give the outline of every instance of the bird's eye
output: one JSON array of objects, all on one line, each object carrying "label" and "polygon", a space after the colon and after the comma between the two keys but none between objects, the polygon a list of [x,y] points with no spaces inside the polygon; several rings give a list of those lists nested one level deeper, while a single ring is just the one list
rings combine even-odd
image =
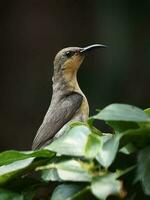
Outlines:
[{"label": "bird's eye", "polygon": [[74,52],[70,51],[67,51],[65,54],[69,59],[72,55],[73,57]]}]

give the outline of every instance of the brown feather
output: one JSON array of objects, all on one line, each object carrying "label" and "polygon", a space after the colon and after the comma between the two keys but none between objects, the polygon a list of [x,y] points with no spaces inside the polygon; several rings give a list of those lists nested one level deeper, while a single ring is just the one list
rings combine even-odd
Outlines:
[{"label": "brown feather", "polygon": [[33,143],[32,149],[38,149],[44,146],[47,142],[48,140],[50,144],[50,141],[55,135],[67,122],[71,120],[80,107],[82,103],[83,97],[82,95],[74,92],[66,96],[64,96],[61,100],[57,101],[55,101],[55,105],[53,102],[51,105],[48,110],[43,122],[38,131]]}]

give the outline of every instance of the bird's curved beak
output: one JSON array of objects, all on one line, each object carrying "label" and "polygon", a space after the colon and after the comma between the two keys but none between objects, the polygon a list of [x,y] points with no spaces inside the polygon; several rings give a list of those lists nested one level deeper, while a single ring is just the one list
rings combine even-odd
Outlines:
[{"label": "bird's curved beak", "polygon": [[98,44],[92,44],[94,45],[90,45],[86,47],[82,48],[81,47],[80,53],[85,53],[90,51],[94,49],[101,48],[106,48],[107,46],[106,45]]}]

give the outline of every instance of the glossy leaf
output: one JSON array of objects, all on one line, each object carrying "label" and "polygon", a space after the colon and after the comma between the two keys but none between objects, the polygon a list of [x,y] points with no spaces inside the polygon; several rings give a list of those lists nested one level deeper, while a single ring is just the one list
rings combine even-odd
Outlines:
[{"label": "glossy leaf", "polygon": [[44,170],[43,173],[42,178],[47,181],[52,180],[52,181],[56,180],[58,181],[62,180],[67,181],[88,182],[92,181],[91,180],[92,176],[90,173],[90,168],[92,167],[90,163],[85,163],[79,160],[72,159],[68,160],[70,159],[66,160],[50,164],[44,167],[39,168],[37,169]]},{"label": "glossy leaf", "polygon": [[148,108],[144,110],[145,113],[150,116],[150,108]]},{"label": "glossy leaf", "polygon": [[89,189],[86,187],[87,188],[83,188],[83,186],[78,184],[79,185],[75,184],[63,184],[58,186],[57,186],[54,191],[52,195],[51,200],[77,200],[77,199],[79,200],[83,198],[84,195],[85,197],[85,193],[87,193]]},{"label": "glossy leaf", "polygon": [[105,174],[107,175],[97,177],[93,180],[91,190],[92,188],[92,192],[98,199],[103,200],[105,200],[108,196],[112,195],[116,195],[121,197],[125,196],[125,192],[122,189],[122,185],[120,181],[116,180],[116,174],[111,174],[111,173],[109,174]]},{"label": "glossy leaf", "polygon": [[84,151],[86,143],[88,139],[89,133],[90,135],[90,130],[87,126],[83,125],[79,125],[72,127],[68,130],[67,131],[64,135],[59,138],[55,140],[49,145],[45,148],[63,155],[82,156],[84,155]]},{"label": "glossy leaf", "polygon": [[135,129],[139,128],[139,125],[138,124],[134,122],[122,121],[108,121],[107,124],[112,127],[115,131],[116,132],[120,133],[121,132],[125,131],[129,129]]},{"label": "glossy leaf", "polygon": [[145,193],[145,194],[150,195],[150,147],[148,147],[140,151],[138,158],[138,166],[137,170],[136,181],[141,181],[142,183],[143,189]]},{"label": "glossy leaf", "polygon": [[16,161],[22,160],[33,157],[44,158],[50,158],[54,156],[54,153],[47,150],[41,149],[43,150],[33,151],[29,151],[21,152],[13,150],[7,151],[3,151],[5,152],[0,153],[0,166],[2,165],[6,165]]},{"label": "glossy leaf", "polygon": [[129,143],[123,147],[118,151],[127,155],[129,155],[137,151],[137,147],[136,149],[135,145],[132,144],[134,143]]},{"label": "glossy leaf", "polygon": [[15,179],[18,176],[22,175],[23,173],[26,174],[27,172],[32,170],[36,168],[36,167],[47,163],[47,159],[41,159],[37,160],[33,157],[34,158],[30,158],[22,160],[17,161],[7,165],[4,165],[0,167],[0,185],[2,185],[11,180],[11,179]]},{"label": "glossy leaf", "polygon": [[24,169],[28,167],[33,162],[34,158],[28,158],[28,159],[17,161],[8,165],[1,166],[0,169],[0,184],[2,184],[6,182],[12,178],[15,177],[16,174],[20,172]]},{"label": "glossy leaf", "polygon": [[95,157],[98,152],[98,150],[101,146],[100,136],[99,138],[99,136],[95,134],[91,134],[91,131],[89,127],[85,125],[81,124],[76,124],[76,126],[73,126],[73,123],[70,128],[64,135],[59,138],[55,140],[49,145],[45,148],[58,153],[62,155],[79,156],[84,156],[90,158],[91,158]]},{"label": "glossy leaf", "polygon": [[56,168],[51,168],[53,169],[46,169],[42,171],[42,179],[45,181],[62,181],[62,179],[60,178]]},{"label": "glossy leaf", "polygon": [[95,158],[99,151],[101,147],[101,137],[95,134],[90,134],[88,137],[87,144],[86,142],[85,149],[85,157],[90,158]]},{"label": "glossy leaf", "polygon": [[96,115],[92,118],[103,120],[110,121],[119,121],[136,122],[150,122],[150,117],[141,109],[137,107],[125,104],[112,104],[106,107],[102,110]]},{"label": "glossy leaf", "polygon": [[112,163],[114,160],[119,146],[119,142],[121,135],[117,134],[114,135],[110,134],[106,134],[105,136],[101,137],[102,143],[102,147],[99,151],[98,156],[97,154],[96,158],[100,164],[104,167],[108,168]]},{"label": "glossy leaf", "polygon": [[150,128],[140,128],[136,129],[131,129],[130,131],[130,129],[126,131],[121,134],[122,136],[121,135],[120,145],[121,147],[128,144],[129,143],[133,142],[137,147],[143,147],[147,145],[150,145]]}]

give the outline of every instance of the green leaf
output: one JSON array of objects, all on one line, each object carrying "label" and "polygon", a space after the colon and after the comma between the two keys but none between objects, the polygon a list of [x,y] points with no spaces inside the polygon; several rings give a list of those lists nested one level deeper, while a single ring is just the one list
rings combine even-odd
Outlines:
[{"label": "green leaf", "polygon": [[12,178],[16,176],[16,174],[20,172],[24,169],[28,167],[33,162],[34,158],[28,158],[28,159],[17,161],[8,165],[1,166],[0,169],[0,184],[3,184]]},{"label": "green leaf", "polygon": [[21,174],[26,174],[27,172],[32,170],[38,166],[43,164],[47,163],[47,159],[37,159],[36,161],[36,158],[27,158],[29,159],[20,160],[7,165],[1,166],[0,169],[0,185],[4,185],[4,184],[12,179],[14,179],[18,176],[23,175]]},{"label": "green leaf", "polygon": [[0,153],[0,166],[2,165],[6,165],[16,161],[22,160],[33,157],[46,158],[50,158],[54,156],[54,153],[49,151],[50,150],[46,150],[42,149],[43,150],[33,151],[29,151],[21,152],[13,150],[7,151],[3,151],[5,152]]},{"label": "green leaf", "polygon": [[15,193],[16,192],[12,192],[8,190],[2,189],[0,189],[0,200],[24,200],[23,195]]},{"label": "green leaf", "polygon": [[54,191],[52,195],[51,200],[77,200],[77,199],[81,200],[85,194],[86,193],[87,193],[89,189],[88,187],[84,188],[82,187],[84,186],[77,184],[79,185],[75,184],[63,184],[58,186],[57,186]]},{"label": "green leaf", "polygon": [[115,158],[119,145],[119,141],[121,137],[121,135],[119,134],[113,134],[115,135],[109,134],[107,134],[101,137],[102,143],[102,147],[99,151],[98,156],[97,154],[96,158],[98,161],[102,166],[107,168],[111,165]]},{"label": "green leaf", "polygon": [[135,147],[136,146],[131,143],[129,143],[123,147],[118,151],[127,155],[129,155],[137,151],[137,148]]},{"label": "green leaf", "polygon": [[145,194],[150,196],[150,159],[149,162],[147,164],[143,178],[143,187]]},{"label": "green leaf", "polygon": [[88,126],[84,125],[79,125],[73,126],[73,124],[71,124],[71,126],[67,132],[63,135],[55,140],[49,145],[46,147],[44,148],[58,153],[62,155],[80,156],[84,156],[85,154],[88,156],[93,156],[93,154],[95,155],[94,151],[89,149],[89,147],[91,147],[90,143],[92,143],[96,141],[96,145],[100,144],[98,137],[91,136],[91,131]]},{"label": "green leaf", "polygon": [[142,183],[143,189],[146,195],[150,195],[150,147],[148,147],[140,151],[138,158],[138,165],[137,170],[136,181],[141,181]]},{"label": "green leaf", "polygon": [[[47,150],[31,151],[22,152],[16,151],[10,150],[12,151],[7,151],[0,153],[0,165],[4,165],[0,167],[0,183],[1,185],[14,178],[25,171],[29,168],[35,166],[37,166],[42,163],[45,162],[46,159],[42,159],[45,158],[50,158],[54,156],[54,153]],[[37,161],[33,163],[33,162],[35,159],[36,158],[41,158],[41,160]]]},{"label": "green leaf", "polygon": [[46,147],[45,148],[58,153],[62,155],[82,156],[84,155],[84,149],[90,133],[90,129],[87,126],[83,125],[78,125],[76,126],[70,127],[70,129],[63,135],[55,140],[49,145]]},{"label": "green leaf", "polygon": [[87,121],[88,125],[90,126],[88,127],[93,127],[94,118],[93,117],[89,117]]},{"label": "green leaf", "polygon": [[62,179],[60,178],[56,168],[51,168],[53,169],[46,169],[42,171],[42,179],[45,181],[62,181]]},{"label": "green leaf", "polygon": [[85,149],[85,157],[90,158],[95,158],[98,153],[100,148],[101,148],[101,140],[100,136],[99,136],[95,134],[90,134],[88,137],[87,144],[86,142]]},{"label": "green leaf", "polygon": [[92,186],[91,185],[92,192],[97,198],[101,200],[105,200],[108,196],[112,195],[116,195],[121,197],[125,196],[125,192],[122,189],[122,185],[120,181],[116,180],[116,174],[115,174],[109,173],[111,174],[105,174],[107,175],[96,177],[97,178],[93,179]]},{"label": "green leaf", "polygon": [[[81,122],[71,123],[66,130],[65,134],[55,140],[45,148],[37,151],[20,152],[11,150],[0,153],[0,185],[10,190],[11,191],[0,189],[0,200],[7,200],[11,199],[16,200],[25,200],[33,199],[35,194],[41,189],[41,186],[49,186],[48,181],[57,181],[57,183],[50,183],[53,185],[58,184],[58,182],[64,183],[56,188],[52,195],[52,200],[76,200],[97,198],[103,200],[112,195],[125,196],[125,193],[122,189],[122,183],[117,179],[121,179],[125,184],[128,190],[128,199],[131,195],[132,191],[138,194],[140,193],[140,186],[142,186],[145,194],[150,196],[150,113],[150,109],[146,109],[145,111],[133,106],[121,104],[113,104],[106,107],[95,116],[90,118],[87,123],[89,124]],[[105,122],[114,128],[114,134],[105,134],[101,132],[93,126],[93,121],[96,119],[105,120]],[[42,180],[33,176],[29,178],[27,175],[33,170],[41,170],[42,174]],[[138,184],[133,189],[133,181],[136,168],[137,168],[136,180],[141,182],[143,184]],[[138,153],[138,164],[135,158]],[[124,155],[119,152],[122,152],[128,155]],[[115,171],[117,173],[111,173]],[[149,147],[144,147],[149,145]]]},{"label": "green leaf", "polygon": [[[150,122],[144,123],[141,122],[139,125],[141,127],[146,127],[150,128]],[[146,113],[150,118],[150,108],[147,109],[143,111]]]},{"label": "green leaf", "polygon": [[54,181],[58,180],[57,181],[63,180],[64,181],[69,181],[86,182],[90,182],[92,177],[90,170],[93,166],[91,163],[86,163],[79,160],[71,159],[67,159],[54,163],[52,163],[46,166],[36,168],[38,169],[36,170],[44,170],[42,176],[42,178],[46,181],[54,180]]},{"label": "green leaf", "polygon": [[138,124],[134,122],[120,121],[108,121],[107,124],[112,127],[115,131],[116,132],[120,133],[121,132],[125,131],[129,129],[135,129],[139,128]]},{"label": "green leaf", "polygon": [[120,146],[122,147],[128,144],[128,143],[132,143],[130,142],[135,143],[133,144],[137,146],[135,147],[145,147],[146,145],[150,145],[150,128],[140,128],[136,129],[131,129],[130,131],[130,129],[126,131],[121,133],[122,137],[121,135]]},{"label": "green leaf", "polygon": [[144,110],[145,113],[150,116],[150,108],[148,108]]},{"label": "green leaf", "polygon": [[141,109],[137,107],[125,104],[112,104],[106,107],[97,114],[98,115],[93,116],[93,118],[102,120],[111,121],[119,121],[136,122],[150,122],[150,117]]},{"label": "green leaf", "polygon": [[84,181],[88,182],[91,181],[91,175],[88,170],[88,169],[90,166],[90,164],[84,164],[83,162],[72,159],[73,160],[71,160],[57,164],[58,168],[58,173],[59,177],[63,180],[78,181]]}]

